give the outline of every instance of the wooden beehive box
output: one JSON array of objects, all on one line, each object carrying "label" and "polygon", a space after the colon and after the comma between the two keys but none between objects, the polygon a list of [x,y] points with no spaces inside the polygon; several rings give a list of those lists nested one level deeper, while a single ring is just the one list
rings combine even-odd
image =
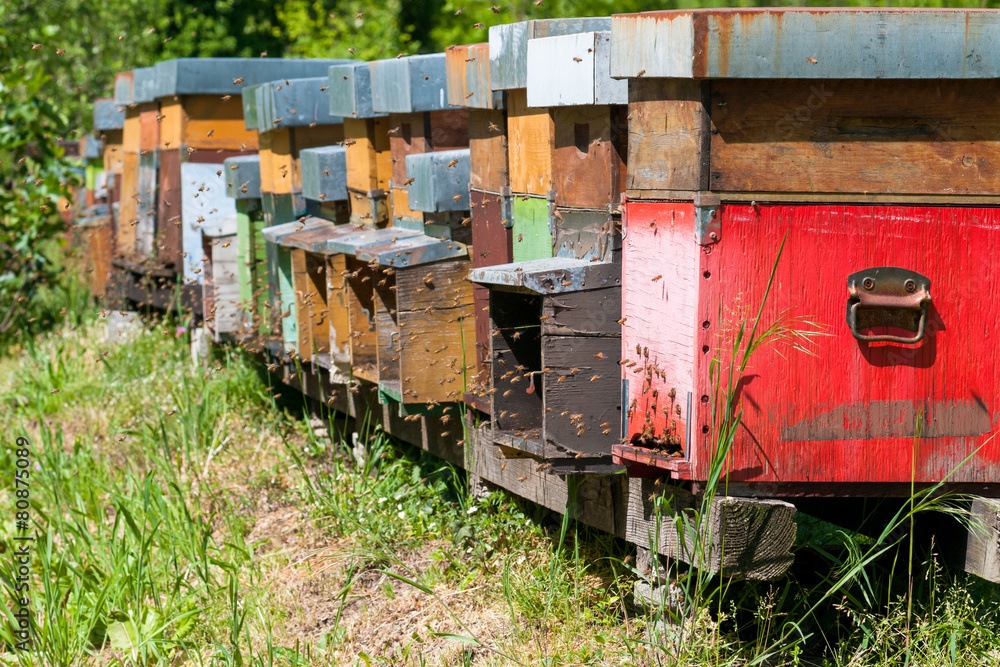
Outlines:
[{"label": "wooden beehive box", "polygon": [[572,465],[592,469],[608,465],[621,423],[619,363],[621,291],[620,267],[614,264],[567,258],[552,258],[473,269],[469,278],[490,288],[491,417],[494,443],[546,460],[572,459]]},{"label": "wooden beehive box", "polygon": [[[180,176],[182,164],[195,162],[213,166],[220,172],[225,158],[259,150],[258,133],[246,127],[242,97],[231,94],[242,89],[233,79],[258,81],[278,70],[276,65],[259,63],[248,59],[185,59],[181,61],[165,61],[157,65],[161,103],[161,126],[160,149],[161,157],[160,210],[164,221],[158,239],[166,265],[179,264],[180,256],[198,255],[199,240],[190,228],[199,224],[198,219],[183,219],[177,215],[182,187]],[[326,99],[312,83],[323,79],[290,79],[279,86],[258,84],[257,91],[265,101],[255,108],[255,114],[265,110],[268,127],[282,123],[291,127],[316,122],[317,115],[327,118],[325,107],[319,104]],[[325,72],[331,61],[314,61],[294,68]],[[240,78],[227,76],[234,71],[244,72]]]},{"label": "wooden beehive box", "polygon": [[[507,127],[506,95],[504,91],[491,89],[489,43],[449,47],[446,51],[448,100],[451,105],[468,108],[469,117],[469,147],[470,159],[469,187],[472,242],[472,266],[477,268],[512,262],[511,207]],[[483,371],[489,357],[489,289],[480,285],[473,285],[476,340],[476,374],[470,377],[470,390],[465,397],[466,403],[484,412],[489,412],[488,389],[490,385]]]},{"label": "wooden beehive box", "polygon": [[[470,189],[472,241],[472,268],[480,268],[513,262],[511,231],[508,220],[510,216],[509,211],[505,212],[510,204],[510,198],[499,195]],[[490,355],[489,290],[486,286],[475,284],[473,288],[477,370],[467,401],[483,412],[489,412],[488,392],[490,385],[488,370]]]},{"label": "wooden beehive box", "polygon": [[335,224],[321,219],[307,218],[304,228],[285,237],[281,243],[291,248],[291,266],[299,342],[298,347],[304,359],[328,370],[331,383],[345,384],[351,380],[351,345],[352,333],[347,283],[349,260],[353,258],[331,248],[331,244],[349,242],[366,231],[352,224]]},{"label": "wooden beehive box", "polygon": [[510,185],[508,164],[507,119],[503,91],[493,91],[490,86],[489,43],[447,47],[446,53],[448,102],[451,106],[468,108],[469,145],[471,166],[470,173],[470,187],[476,190],[498,194]]},{"label": "wooden beehive box", "polygon": [[334,144],[343,140],[342,120],[330,114],[325,88],[328,80],[325,75],[331,65],[347,61],[318,61],[313,76],[297,79],[281,79],[252,86],[243,90],[243,110],[245,127],[257,129],[261,161],[262,210],[266,223],[271,226],[292,220],[307,214],[306,202],[301,194],[301,169],[299,154],[301,150]]},{"label": "wooden beehive box", "polygon": [[239,258],[237,232],[237,221],[234,216],[211,224],[203,224],[201,228],[203,247],[202,293],[204,321],[208,332],[216,342],[237,337],[245,324],[240,305],[240,290],[238,264]]},{"label": "wooden beehive box", "polygon": [[231,225],[234,235],[237,229],[237,213],[235,200],[226,195],[228,177],[224,171],[224,164],[186,162],[180,165],[180,200],[182,223],[183,252],[181,270],[184,281],[190,285],[202,285],[205,265],[211,259],[203,253],[203,228],[210,227],[217,229],[228,229]]},{"label": "wooden beehive box", "polygon": [[261,233],[265,226],[260,203],[260,183],[259,154],[227,158],[224,162],[223,177],[226,183],[226,196],[234,200],[237,224],[237,264],[240,306],[243,316],[246,336],[252,336],[253,332],[260,331],[266,324],[264,303],[267,299],[267,280],[265,274],[267,269],[266,246]]},{"label": "wooden beehive box", "polygon": [[553,155],[555,148],[555,126],[548,108],[529,104],[527,99],[528,75],[528,44],[533,39],[566,35],[587,31],[610,29],[610,18],[581,18],[534,20],[491,26],[489,40],[489,59],[491,90],[506,92],[508,140],[509,181],[513,193],[547,197],[556,185],[553,169]]},{"label": "wooden beehive box", "polygon": [[352,222],[384,228],[390,220],[389,195],[392,167],[390,150],[389,121],[387,115],[375,112],[372,106],[371,75],[368,62],[330,66],[328,89],[330,113],[344,117],[344,144],[346,149],[347,183]]},{"label": "wooden beehive box", "polygon": [[93,125],[101,140],[103,147],[103,166],[106,177],[107,197],[112,228],[111,252],[114,252],[114,242],[117,234],[116,227],[120,202],[122,170],[123,166],[123,132],[125,117],[125,107],[117,104],[113,98],[97,98],[94,103]]},{"label": "wooden beehive box", "polygon": [[466,279],[470,266],[468,248],[459,242],[420,234],[358,249],[356,258],[372,264],[373,300],[375,308],[376,352],[379,391],[382,398],[404,405],[423,405],[430,407],[435,403],[461,401],[469,376],[474,369],[474,318],[471,286]]},{"label": "wooden beehive box", "polygon": [[324,246],[336,226],[330,222],[319,218],[309,217],[300,225],[298,230],[285,234],[280,240],[281,259],[279,265],[282,290],[282,305],[290,315],[285,321],[294,325],[294,334],[289,327],[284,330],[286,350],[298,354],[302,361],[316,363],[330,369],[330,336],[331,324],[327,293],[328,269],[344,271],[342,263],[334,263],[332,267],[328,267],[326,252],[313,252]]},{"label": "wooden beehive box", "polygon": [[123,124],[123,172],[121,196],[120,223],[117,230],[116,249],[118,256],[127,261],[132,261],[141,256],[140,247],[147,250],[152,246],[152,232],[155,228],[157,151],[158,147],[158,104],[151,95],[155,83],[152,68],[145,68],[116,77],[116,103],[127,107],[125,120]]},{"label": "wooden beehive box", "polygon": [[491,26],[489,32],[489,51],[491,89],[507,91],[526,88],[529,74],[527,60],[528,42],[533,39],[587,32],[610,30],[612,20],[608,17],[585,17],[581,18],[549,19],[528,20],[514,23]]},{"label": "wooden beehive box", "polygon": [[92,294],[99,299],[104,299],[107,289],[107,285],[112,268],[111,264],[113,244],[113,231],[107,202],[89,207],[84,211],[82,216],[76,219],[74,231],[77,237],[75,245],[81,249],[86,259],[86,280]]},{"label": "wooden beehive box", "polygon": [[305,203],[301,196],[291,192],[292,153],[291,132],[288,128],[272,129],[264,125],[263,110],[259,111],[271,82],[245,87],[242,93],[245,128],[257,130],[260,162],[259,166],[261,186],[261,205],[262,215],[266,226],[273,226],[289,221],[306,214]]},{"label": "wooden beehive box", "polygon": [[[623,255],[624,288],[623,379],[628,411],[620,459],[682,480],[707,480],[714,449],[712,359],[720,358],[725,373],[732,337],[741,323],[751,325],[764,302],[759,332],[773,325],[818,331],[808,354],[774,343],[754,352],[737,390],[743,417],[724,467],[732,488],[755,488],[783,494],[908,495],[911,483],[974,483],[987,494],[1000,477],[991,406],[997,403],[997,365],[990,362],[997,318],[982,292],[992,259],[972,259],[968,249],[991,247],[1000,218],[988,195],[995,195],[996,127],[982,106],[983,92],[1000,74],[994,35],[1000,20],[994,12],[880,10],[703,10],[615,17],[612,33],[611,75],[630,78],[631,141]],[[665,38],[691,32],[701,36],[696,46]]]},{"label": "wooden beehive box", "polygon": [[[156,254],[160,265],[177,269],[188,264],[191,257],[202,255],[198,217],[185,217],[183,195],[185,188],[183,172],[192,169],[204,178],[209,171],[221,171],[226,157],[256,152],[258,148],[257,134],[244,128],[239,85],[233,81],[241,75],[229,76],[235,71],[243,71],[243,77],[252,80],[259,75],[249,59],[170,59],[156,64],[157,92],[160,104],[158,228],[156,235]],[[184,272],[186,281],[193,280],[189,268]],[[204,165],[196,169],[184,166],[192,163]],[[193,212],[197,209],[188,203],[187,209]]]},{"label": "wooden beehive box", "polygon": [[374,111],[388,114],[392,167],[390,193],[393,225],[419,229],[424,221],[424,216],[409,205],[407,186],[409,184],[406,157],[413,154],[467,148],[469,143],[468,113],[466,109],[454,109],[449,107],[446,96],[446,69],[445,54],[441,53],[371,62],[372,104]]},{"label": "wooden beehive box", "polygon": [[[379,381],[376,325],[375,314],[376,310],[374,286],[375,266],[356,257],[359,251],[370,246],[390,244],[419,234],[410,230],[390,228],[359,230],[352,224],[355,229],[352,233],[328,239],[325,247],[328,252],[339,254],[343,259],[343,270],[338,274],[345,279],[339,286],[347,305],[349,330],[348,341],[350,356],[350,376],[368,381],[377,385]],[[339,335],[335,340],[344,340]]]},{"label": "wooden beehive box", "polygon": [[406,189],[410,209],[423,214],[424,221],[416,229],[432,236],[471,243],[469,208],[470,149],[455,150],[409,155],[406,159],[410,182]]},{"label": "wooden beehive box", "polygon": [[[344,382],[349,376],[349,355],[346,350],[347,330],[347,311],[342,292],[343,274],[346,269],[342,255],[326,251],[327,240],[356,232],[357,228],[347,223],[344,147],[337,146],[303,150],[300,154],[304,198],[322,212],[323,217],[307,217],[293,232],[281,238],[279,252],[289,254],[288,264],[279,261],[279,268],[288,267],[291,273],[290,277],[282,276],[283,281],[290,283],[294,299],[289,305],[286,296],[282,294],[283,307],[290,309],[296,321],[297,342],[292,348],[306,361],[330,369],[334,381]],[[328,295],[332,287],[335,294],[332,305]],[[291,344],[286,337],[286,347]]]},{"label": "wooden beehive box", "polygon": [[528,73],[527,102],[528,108],[549,108],[552,124],[552,180],[556,206],[562,207],[606,210],[609,205],[619,203],[624,184],[628,132],[627,127],[628,81],[611,79],[608,73],[611,32],[605,31],[580,33],[529,40],[527,51]]},{"label": "wooden beehive box", "polygon": [[312,214],[339,223],[346,223],[350,217],[346,177],[347,173],[346,148],[338,145],[307,149],[300,152],[300,159],[302,178],[302,194]]},{"label": "wooden beehive box", "polygon": [[299,322],[294,275],[296,268],[302,269],[303,261],[294,262],[293,253],[294,248],[287,239],[293,235],[331,225],[328,221],[310,217],[300,220],[267,227],[261,233],[266,243],[267,270],[269,293],[269,305],[267,318],[269,334],[265,336],[266,345],[272,353],[282,356],[288,355],[293,356],[299,355],[308,361],[312,351],[302,350],[299,332]]},{"label": "wooden beehive box", "polygon": [[512,229],[513,259],[520,262],[551,257],[568,243],[565,233],[578,234],[577,224],[588,226],[593,215],[563,214],[560,209],[581,209],[606,212],[620,201],[625,152],[627,87],[607,76],[610,19],[578,19],[570,20],[532,21],[491,27],[490,51],[491,87],[506,92],[507,105],[509,180],[512,199],[507,220]]}]

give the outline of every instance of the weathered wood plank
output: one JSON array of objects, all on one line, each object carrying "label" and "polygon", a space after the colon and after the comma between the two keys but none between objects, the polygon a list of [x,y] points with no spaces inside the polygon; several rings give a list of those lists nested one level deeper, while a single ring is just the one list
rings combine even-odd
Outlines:
[{"label": "weathered wood plank", "polygon": [[873,8],[830,9],[810,8],[716,8],[711,9],[647,12],[612,17],[612,48],[610,69],[612,77],[724,78],[849,79],[986,79],[1000,76],[1000,15],[988,10],[925,10]]},{"label": "weathered wood plank", "polygon": [[533,107],[554,107],[584,105],[622,105],[628,103],[628,81],[611,79],[609,73],[610,31],[597,32],[586,32],[542,38],[530,39],[527,44],[527,103]]},{"label": "weathered wood plank", "polygon": [[450,46],[446,49],[447,81],[448,103],[454,106],[485,110],[502,109],[504,105],[502,92],[492,92],[490,84],[489,43]]},{"label": "weathered wood plank", "polygon": [[283,128],[259,133],[260,148],[261,190],[266,193],[290,195],[293,191],[293,149],[291,128]]},{"label": "weathered wood plank", "polygon": [[402,399],[404,403],[433,401],[446,402],[459,402],[475,363],[475,330],[471,284],[462,279],[471,264],[469,259],[436,263],[424,266],[396,270],[399,326],[400,372]]},{"label": "weathered wood plank", "polygon": [[709,189],[710,125],[708,110],[708,83],[692,81],[635,79],[629,83],[628,156],[627,189],[671,189],[696,191]]},{"label": "weathered wood plank", "polygon": [[330,66],[354,62],[350,60],[297,58],[244,58],[230,57],[208,58],[193,57],[173,59],[159,62],[155,65],[156,88],[158,96],[193,95],[238,95],[241,88],[282,79],[298,79],[310,77],[327,77]]},{"label": "weathered wood plank", "polygon": [[543,198],[515,196],[512,203],[512,255],[515,262],[549,258],[553,255],[552,239],[550,227],[549,201]]},{"label": "weathered wood plank", "polygon": [[[710,502],[700,526],[695,525],[690,510],[700,507],[701,499],[678,487],[657,484],[658,480],[633,478],[628,480],[629,486],[625,540],[711,572],[737,578],[770,580],[782,576],[791,564],[793,557],[789,550],[796,537],[795,506],[783,501],[718,496]],[[676,521],[679,514],[685,514],[685,521]]]},{"label": "weathered wood plank", "polygon": [[424,220],[423,212],[412,209],[409,204],[409,190],[405,187],[392,187],[390,191],[390,197],[392,212],[393,225],[416,231],[422,229]]},{"label": "weathered wood plank", "polygon": [[553,177],[556,184],[556,204],[560,206],[605,209],[610,204],[619,204],[623,184],[620,178],[623,174],[627,147],[623,140],[628,130],[620,124],[619,107],[599,106],[554,107],[551,111],[554,130]]},{"label": "weathered wood plank", "polygon": [[300,249],[294,249],[292,253],[293,267],[293,278],[296,297],[296,315],[298,322],[299,341],[297,349],[304,360],[315,362],[318,354],[329,354],[330,323],[328,319],[326,263],[325,257]]},{"label": "weathered wood plank", "polygon": [[294,283],[294,274],[304,269],[300,262],[295,262],[295,253],[292,248],[276,245],[277,264],[278,274],[280,331],[282,335],[283,349],[290,354],[302,354],[299,345],[299,331]]},{"label": "weathered wood plank", "polygon": [[327,315],[329,322],[328,335],[331,364],[331,376],[335,382],[346,382],[350,375],[351,325],[346,281],[347,261],[343,254],[326,254],[326,301]]},{"label": "weathered wood plank", "polygon": [[581,18],[538,19],[491,26],[489,32],[491,86],[493,90],[526,89],[528,80],[527,52],[529,40],[590,31],[607,31],[611,29],[611,19],[606,17],[587,17]]},{"label": "weathered wood plank", "polygon": [[201,282],[200,272],[205,260],[202,250],[201,235],[202,229],[210,226],[226,228],[229,233],[236,233],[237,227],[235,200],[225,196],[225,174],[218,174],[224,170],[224,164],[197,163],[189,162],[180,165],[181,185],[181,216],[183,235],[183,251],[186,255],[183,259],[183,273],[186,281]]},{"label": "weathered wood plank", "polygon": [[497,193],[510,185],[509,164],[509,149],[507,137],[507,118],[505,110],[495,110],[469,109],[470,180],[471,188]]},{"label": "weathered wood plank", "polygon": [[401,370],[400,317],[397,307],[397,295],[394,275],[386,273],[385,268],[377,267],[372,270],[376,337],[377,380],[380,385],[387,383],[399,383]]},{"label": "weathered wood plank", "polygon": [[[621,422],[619,353],[621,344],[619,336],[607,337],[583,336],[558,336],[546,334],[542,336],[542,362],[545,369],[543,438],[555,451],[546,452],[551,456],[557,452],[565,457],[581,454],[591,457],[610,457],[612,445],[618,443]],[[594,296],[596,292],[585,292],[581,294]]]},{"label": "weathered wood plank", "polygon": [[965,195],[995,195],[1000,174],[1000,118],[993,114],[988,100],[1000,94],[1000,81],[979,82],[973,87],[962,81],[939,81],[932,84],[916,81],[717,81],[712,83],[711,190],[810,192],[839,192]]},{"label": "weathered wood plank", "polygon": [[965,571],[995,583],[1000,583],[1000,500],[979,498],[973,501],[970,511],[971,526],[968,533],[964,565]]},{"label": "weathered wood plank", "polygon": [[514,192],[546,196],[550,190],[554,190],[553,171],[554,130],[552,118],[547,108],[528,108],[525,90],[513,90],[508,92],[508,109],[507,116],[510,186]]},{"label": "weathered wood plank", "polygon": [[191,95],[191,96],[163,98],[160,107],[159,149],[164,150],[191,148],[201,150],[258,150],[257,132],[245,128],[243,117],[242,99],[236,95],[225,101],[214,95]]},{"label": "weathered wood plank", "polygon": [[395,187],[405,187],[407,178],[406,167],[406,156],[411,154],[424,153],[431,150],[429,138],[429,115],[422,113],[410,113],[408,114],[391,114],[388,118],[388,131],[391,157],[392,183]]},{"label": "weathered wood plank", "polygon": [[622,305],[622,289],[619,284],[608,288],[560,293],[545,297],[542,304],[542,334],[548,336],[600,336],[621,338],[621,326],[618,321],[621,317]]},{"label": "weathered wood plank", "polygon": [[[689,441],[689,424],[694,422],[689,399],[695,391],[695,365],[704,352],[697,348],[697,336],[699,295],[698,272],[700,248],[694,243],[695,213],[693,203],[679,203],[662,206],[630,205],[627,232],[623,240],[622,292],[623,296],[622,355],[628,362],[623,368],[623,378],[627,383],[627,437],[638,435],[667,444],[675,443],[690,455],[695,448]],[[710,304],[706,308],[718,308],[718,303]]]},{"label": "weathered wood plank", "polygon": [[374,61],[370,63],[370,70],[372,97],[372,107],[375,112],[396,113],[428,112],[447,108],[446,89],[446,61],[444,53],[437,53]]},{"label": "weathered wood plank", "polygon": [[606,211],[578,209],[556,208],[554,212],[553,247],[555,256],[606,262],[612,262],[619,255],[621,247],[620,218]]},{"label": "weathered wood plank", "polygon": [[389,131],[389,118],[354,119],[346,118],[344,124],[347,171],[347,187],[364,192],[381,189],[387,191],[392,177],[392,160]]},{"label": "weathered wood plank", "polygon": [[347,283],[347,296],[351,335],[351,366],[354,375],[377,384],[378,379],[377,368],[377,352],[378,342],[376,337],[374,293],[372,279],[372,271],[367,264],[352,257],[346,257]]},{"label": "weathered wood plank", "polygon": [[118,105],[113,98],[97,98],[94,100],[93,117],[93,129],[102,132],[122,130],[124,126],[125,112],[125,105]]},{"label": "weathered wood plank", "polygon": [[470,435],[476,435],[469,469],[473,474],[536,504],[561,514],[569,513],[570,518],[620,537],[625,535],[625,512],[628,480],[622,475],[558,475],[547,473],[538,461],[530,458],[498,458],[492,451],[493,445],[488,423],[477,430],[470,428]]},{"label": "weathered wood plank", "polygon": [[300,159],[302,182],[302,193],[304,198],[321,202],[347,201],[347,176],[346,149],[341,146],[327,146],[325,147],[305,149],[300,152]]},{"label": "weathered wood plank", "polygon": [[425,266],[395,270],[395,280],[401,310],[417,310],[454,308],[468,305],[471,295],[471,285],[466,279],[470,263],[466,260],[439,261]]},{"label": "weathered wood plank", "polygon": [[216,341],[221,340],[223,334],[230,334],[237,331],[241,321],[239,303],[239,287],[237,277],[238,250],[235,236],[210,236],[204,235],[204,255],[211,260],[205,263],[203,286],[205,320]]},{"label": "weathered wood plank", "polygon": [[350,222],[358,226],[383,228],[387,226],[391,216],[391,190],[369,191],[378,193],[378,196],[369,196],[364,193],[349,189],[347,193],[350,213]]},{"label": "weathered wood plank", "polygon": [[430,149],[434,151],[448,151],[460,149],[465,149],[469,147],[469,129],[468,125],[469,109],[447,109],[430,112],[428,117],[429,125],[429,137]]},{"label": "weathered wood plank", "polygon": [[372,94],[370,66],[369,62],[354,62],[331,66],[328,71],[328,82],[329,110],[332,115],[340,116],[347,120],[353,119],[357,120],[373,118],[379,115],[372,107]]},{"label": "weathered wood plank", "polygon": [[120,207],[118,221],[116,239],[116,255],[121,257],[130,258],[135,255],[136,231],[136,225],[138,221],[138,185],[139,155],[135,153],[125,153],[123,157],[123,164]]},{"label": "weathered wood plank", "polygon": [[290,128],[291,172],[291,192],[296,193],[302,193],[302,179],[301,150],[312,149],[326,147],[344,142],[344,132],[342,124],[333,124],[331,125],[309,125]]},{"label": "weathered wood plank", "polygon": [[414,154],[406,156],[407,172],[412,180],[408,186],[408,206],[414,210],[431,213],[449,211],[469,211],[470,150],[467,148],[421,154]]},{"label": "weathered wood plank", "polygon": [[137,210],[136,214],[137,222],[135,229],[136,239],[136,254],[145,258],[153,258],[155,249],[155,237],[157,223],[159,159],[158,151],[154,149],[150,151],[141,151],[139,159],[138,188]]}]

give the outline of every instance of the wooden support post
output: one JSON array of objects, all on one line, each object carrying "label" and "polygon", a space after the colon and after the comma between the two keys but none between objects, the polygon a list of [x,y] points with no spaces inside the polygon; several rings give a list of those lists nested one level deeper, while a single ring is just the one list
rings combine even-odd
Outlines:
[{"label": "wooden support post", "polygon": [[[703,513],[701,526],[694,525],[693,510],[699,507],[701,499],[678,487],[656,484],[655,479],[629,479],[627,518],[625,539],[638,545],[655,548],[661,554],[726,577],[766,580],[782,577],[794,559],[789,550],[796,534],[795,505],[778,500],[716,496]],[[676,519],[683,514],[686,518],[680,522]]]},{"label": "wooden support post", "polygon": [[995,583],[1000,583],[1000,500],[979,498],[973,501],[970,514],[972,522],[968,534],[964,567],[965,571]]}]

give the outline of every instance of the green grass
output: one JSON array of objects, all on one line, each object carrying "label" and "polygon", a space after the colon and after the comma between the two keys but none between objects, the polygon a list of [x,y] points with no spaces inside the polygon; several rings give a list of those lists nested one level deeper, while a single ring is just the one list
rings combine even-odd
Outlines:
[{"label": "green grass", "polygon": [[[319,427],[292,390],[276,388],[259,362],[236,350],[220,349],[207,367],[192,363],[187,337],[173,321],[149,320],[146,332],[120,347],[103,343],[101,315],[94,309],[78,322],[55,322],[48,331],[16,341],[0,360],[0,417],[9,445],[0,450],[3,471],[14,470],[14,437],[24,434],[32,444],[31,509],[37,541],[32,561],[31,605],[37,624],[33,653],[16,653],[9,627],[0,625],[0,663],[42,665],[743,665],[758,664],[891,665],[987,665],[1000,663],[997,587],[945,570],[932,553],[913,552],[913,579],[908,579],[910,551],[896,533],[868,539],[815,521],[803,522],[796,567],[778,582],[731,582],[671,563],[670,574],[687,593],[683,614],[665,626],[631,608],[632,549],[622,542],[496,491],[471,500],[464,472],[391,438],[363,415],[351,426],[327,413]],[[15,499],[9,486],[0,492],[0,581],[10,590]],[[910,506],[895,521],[905,526]],[[353,447],[354,429],[363,447]]]}]

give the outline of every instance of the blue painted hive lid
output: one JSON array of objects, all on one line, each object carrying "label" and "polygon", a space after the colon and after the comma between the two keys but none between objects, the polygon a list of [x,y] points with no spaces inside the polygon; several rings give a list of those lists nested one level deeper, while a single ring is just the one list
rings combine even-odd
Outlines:
[{"label": "blue painted hive lid", "polygon": [[740,78],[845,79],[968,79],[997,78],[1000,73],[1000,10],[962,9],[856,8],[842,9],[800,8],[734,8],[663,11],[616,15],[612,19],[610,74],[614,78],[663,77],[687,79]]}]

